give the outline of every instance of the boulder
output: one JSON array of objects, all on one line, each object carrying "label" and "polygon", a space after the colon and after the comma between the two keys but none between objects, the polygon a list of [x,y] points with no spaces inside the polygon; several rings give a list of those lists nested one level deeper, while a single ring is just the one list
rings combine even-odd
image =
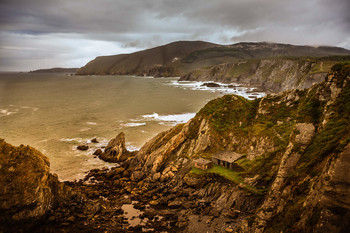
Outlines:
[{"label": "boulder", "polygon": [[154,181],[158,181],[160,179],[161,175],[159,172],[157,174],[156,172],[153,176],[153,179]]},{"label": "boulder", "polygon": [[134,172],[133,172],[131,176],[131,180],[135,181],[139,181],[142,180],[143,176],[144,178],[144,173],[140,171],[136,171]]},{"label": "boulder", "polygon": [[99,158],[107,162],[122,162],[128,159],[132,154],[126,149],[125,142],[125,136],[123,132],[121,132],[121,133],[117,135],[117,137],[109,141],[109,142],[103,153],[99,154]]},{"label": "boulder", "polygon": [[7,143],[2,139],[0,139],[0,214],[0,226],[3,223],[10,223],[16,221],[33,221],[40,220],[50,209],[53,204],[54,198],[54,190],[59,191],[59,183],[56,177],[49,173],[49,161],[47,157],[35,149],[29,146],[23,146],[15,147]]},{"label": "boulder", "polygon": [[203,85],[201,86],[212,87],[220,87],[221,85],[216,83],[210,82],[208,83],[201,84]]},{"label": "boulder", "polygon": [[153,200],[149,202],[149,204],[154,206],[159,204],[160,203],[156,200]]},{"label": "boulder", "polygon": [[102,150],[101,149],[97,149],[93,154],[93,155],[97,155],[98,156],[102,154]]},{"label": "boulder", "polygon": [[177,200],[173,201],[172,201],[168,203],[168,207],[173,208],[178,208],[182,206],[182,202]]},{"label": "boulder", "polygon": [[98,138],[94,138],[90,141],[93,143],[98,143],[100,142],[96,139]]},{"label": "boulder", "polygon": [[81,145],[77,146],[77,149],[83,151],[85,151],[89,149],[89,146],[85,145]]}]

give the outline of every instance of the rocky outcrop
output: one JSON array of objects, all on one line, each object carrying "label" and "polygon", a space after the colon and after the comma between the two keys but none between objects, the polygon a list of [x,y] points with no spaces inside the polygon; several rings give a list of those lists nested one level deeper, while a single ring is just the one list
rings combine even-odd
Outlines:
[{"label": "rocky outcrop", "polygon": [[174,67],[170,65],[156,65],[152,67],[143,74],[139,73],[136,74],[139,75],[144,75],[156,77],[174,77],[179,75],[178,71],[176,71],[175,67]]},{"label": "rocky outcrop", "polygon": [[78,147],[77,145],[77,150],[85,151],[89,149],[89,146],[85,145],[79,145]]},{"label": "rocky outcrop", "polygon": [[[320,69],[318,68],[323,61],[312,61],[305,59],[259,59],[257,60],[253,60],[241,61],[233,63],[226,63],[214,66],[210,68],[201,69],[190,72],[184,75],[180,79],[180,81],[212,81],[226,83],[237,83],[256,87],[260,88],[269,93],[274,93],[287,90],[298,89],[303,89],[311,87],[313,83],[321,83],[325,78],[329,69],[324,68]],[[337,61],[333,61],[334,65]]]},{"label": "rocky outcrop", "polygon": [[[158,135],[143,146],[129,165],[133,175],[139,179],[155,182],[166,182],[174,186],[182,187],[189,186],[198,190],[200,197],[216,206],[216,210],[224,212],[231,208],[241,211],[247,211],[251,214],[237,214],[245,218],[243,223],[237,224],[234,228],[243,232],[293,231],[298,232],[341,232],[348,228],[350,212],[349,203],[349,177],[344,171],[349,161],[349,125],[350,114],[347,100],[350,95],[350,65],[345,63],[333,67],[325,82],[314,85],[309,90],[295,90],[269,95],[261,99],[249,101],[237,96],[227,96],[211,101],[202,109],[188,123],[180,125]],[[226,189],[227,184],[221,185],[220,181],[224,176],[215,174],[209,183],[204,181],[206,176],[192,170],[193,160],[199,157],[209,158],[217,152],[225,150],[235,151],[247,156],[236,163],[245,171],[237,170],[238,178],[233,178],[233,188]],[[248,198],[249,194],[258,196]]]},{"label": "rocky outcrop", "polygon": [[134,152],[130,152],[126,149],[125,142],[125,135],[122,131],[114,139],[110,140],[107,146],[103,152],[101,153],[96,154],[101,159],[108,162],[122,162],[126,160],[131,156],[132,156],[136,153]]},{"label": "rocky outcrop", "polygon": [[57,177],[49,173],[49,162],[48,158],[38,151],[28,146],[23,146],[15,147],[7,143],[1,139],[0,142],[0,213],[0,226],[8,224],[16,224],[13,222],[34,221],[41,220],[58,200],[58,196],[63,193],[63,184],[59,183]]}]

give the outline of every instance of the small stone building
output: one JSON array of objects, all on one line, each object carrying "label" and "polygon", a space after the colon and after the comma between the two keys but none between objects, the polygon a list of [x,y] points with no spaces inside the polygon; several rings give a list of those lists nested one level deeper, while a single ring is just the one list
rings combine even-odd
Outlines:
[{"label": "small stone building", "polygon": [[243,157],[244,155],[231,151],[224,151],[217,153],[211,157],[214,164],[230,169],[233,169],[237,167],[237,166],[234,162]]},{"label": "small stone building", "polygon": [[194,161],[194,167],[204,170],[206,170],[210,168],[211,168],[212,164],[213,163],[209,160],[203,158],[199,158],[195,160]]}]

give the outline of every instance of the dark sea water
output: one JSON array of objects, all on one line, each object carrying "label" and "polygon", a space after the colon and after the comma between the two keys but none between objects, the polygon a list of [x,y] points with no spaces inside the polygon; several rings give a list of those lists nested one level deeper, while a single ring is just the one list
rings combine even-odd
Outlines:
[{"label": "dark sea water", "polygon": [[[105,145],[120,132],[125,132],[128,149],[137,149],[158,133],[168,129],[177,123],[185,122],[194,116],[196,112],[210,100],[223,94],[223,90],[212,91],[207,89],[201,90],[200,83],[178,83],[175,78],[167,78],[161,79],[126,76],[72,76],[53,74],[0,73],[0,138],[4,138],[7,142],[17,146],[21,144],[29,145],[37,149],[49,157],[51,165],[51,172],[57,173],[61,180],[71,180],[82,178],[86,171],[96,168],[113,165],[102,161],[92,155],[97,148]],[[90,146],[89,150],[84,152],[76,150],[77,145],[86,144]],[[89,141],[97,136],[99,143],[95,144]]]}]

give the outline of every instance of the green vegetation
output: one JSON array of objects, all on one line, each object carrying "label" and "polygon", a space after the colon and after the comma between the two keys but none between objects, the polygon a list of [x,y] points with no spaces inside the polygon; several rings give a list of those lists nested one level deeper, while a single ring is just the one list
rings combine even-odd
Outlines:
[{"label": "green vegetation", "polygon": [[261,195],[263,194],[268,190],[264,189],[259,189],[255,187],[249,185],[245,183],[243,177],[241,176],[242,172],[239,172],[219,166],[213,166],[213,167],[205,171],[194,167],[192,169],[189,173],[190,174],[199,177],[197,176],[202,176],[210,174],[215,174],[220,176],[238,185],[248,191],[254,194]]},{"label": "green vegetation", "polygon": [[237,184],[243,183],[244,180],[243,179],[240,175],[240,173],[220,166],[213,166],[213,167],[205,171],[194,167],[192,169],[190,172],[190,174],[197,175],[201,176],[202,175],[210,173],[213,173],[221,176]]},{"label": "green vegetation", "polygon": [[312,123],[316,125],[319,123],[322,113],[324,106],[325,102],[321,102],[319,99],[319,93],[318,93],[316,88],[314,88],[309,91],[307,95],[301,98],[300,103],[298,109],[298,113],[297,120],[301,122],[305,122]]},{"label": "green vegetation", "polygon": [[242,177],[241,177],[239,172],[236,172],[232,170],[219,166],[213,166],[212,168],[207,171],[211,173],[217,174],[237,184],[245,182],[244,181]]},{"label": "green vegetation", "polygon": [[[307,173],[313,176],[317,175],[319,173],[315,167],[323,161],[328,156],[334,153],[339,153],[350,141],[350,83],[345,81],[346,85],[342,87],[342,91],[337,98],[335,103],[328,109],[333,112],[332,116],[328,121],[323,130],[316,134],[313,140],[306,149],[304,154],[301,158],[298,166],[294,173],[290,176],[295,179],[303,173]],[[335,83],[340,86],[344,81],[345,78],[350,76],[350,62],[343,63],[340,63],[334,66],[331,70],[336,73],[333,79]],[[318,109],[318,121],[319,123],[321,116],[321,109]],[[311,100],[306,102],[312,106],[312,103],[317,101],[318,100]],[[310,96],[314,95],[315,90],[310,90]]]},{"label": "green vegetation", "polygon": [[234,95],[226,95],[226,96],[213,100],[206,104],[205,107],[200,110],[198,114],[205,116],[210,118],[210,122],[214,129],[220,132],[229,130],[233,130],[235,128],[243,128],[248,125],[250,120],[255,114],[257,107],[256,102],[252,102],[240,96]]},{"label": "green vegetation", "polygon": [[246,74],[248,74],[252,69],[253,64],[257,64],[259,60],[255,59],[251,59],[245,61],[239,62],[231,67],[226,74],[226,77],[237,77]]},{"label": "green vegetation", "polygon": [[219,47],[214,47],[201,50],[198,50],[191,53],[187,56],[182,59],[181,61],[185,63],[191,63],[197,61],[195,60],[200,60],[213,58],[220,57],[234,57],[238,60],[239,59],[246,58],[246,55],[240,50],[235,48],[227,47],[226,46],[222,47],[221,46]]},{"label": "green vegetation", "polygon": [[189,174],[197,176],[200,176],[206,174],[206,170],[205,172],[204,170],[193,167],[192,168],[192,169],[189,173]]},{"label": "green vegetation", "polygon": [[320,61],[316,63],[315,64],[311,69],[308,74],[312,74],[328,72],[330,71],[332,66],[336,64],[339,61]]}]

